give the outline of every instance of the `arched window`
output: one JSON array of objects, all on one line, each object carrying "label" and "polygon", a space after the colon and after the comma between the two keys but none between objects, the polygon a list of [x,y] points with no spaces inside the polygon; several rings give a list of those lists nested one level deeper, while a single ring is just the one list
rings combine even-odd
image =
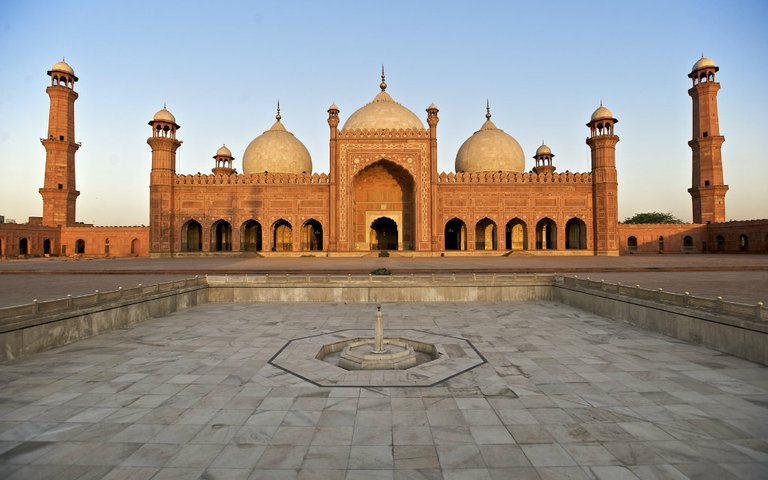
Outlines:
[{"label": "arched window", "polygon": [[566,249],[587,249],[586,232],[586,224],[581,219],[574,217],[569,220],[566,224]]},{"label": "arched window", "polygon": [[444,230],[444,247],[446,251],[451,250],[466,250],[467,246],[467,235],[465,222],[458,218],[453,218],[446,223]]},{"label": "arched window", "polygon": [[28,255],[29,253],[29,243],[27,238],[21,238],[19,241],[19,255]]},{"label": "arched window", "polygon": [[198,252],[202,251],[202,227],[200,223],[194,220],[189,220],[182,226],[181,239],[181,250],[184,252]]},{"label": "arched window", "polygon": [[241,251],[262,251],[262,229],[260,223],[254,220],[248,220],[241,226]]},{"label": "arched window", "polygon": [[323,248],[323,236],[322,225],[316,219],[309,219],[302,225],[301,238],[301,247],[302,251],[321,251]]},{"label": "arched window", "polygon": [[280,219],[273,224],[272,233],[272,251],[292,251],[292,225],[284,219]]},{"label": "arched window", "polygon": [[543,218],[536,224],[536,250],[557,250],[557,230],[556,223],[552,220],[548,218]]},{"label": "arched window", "polygon": [[82,239],[77,239],[75,245],[75,254],[85,254],[85,241]]},{"label": "arched window", "polygon": [[487,217],[477,221],[475,229],[475,250],[497,250],[497,232],[496,223]]},{"label": "arched window", "polygon": [[663,236],[659,236],[658,239],[658,248],[659,252],[663,252],[664,250],[664,238]]},{"label": "arched window", "polygon": [[725,237],[721,235],[717,235],[716,238],[716,251],[720,252],[725,251]]},{"label": "arched window", "polygon": [[742,251],[748,251],[749,249],[749,239],[747,235],[742,233],[739,237],[739,250]]},{"label": "arched window", "polygon": [[216,252],[231,251],[232,247],[232,229],[230,223],[224,220],[218,220],[211,226],[211,251]]},{"label": "arched window", "polygon": [[520,218],[515,218],[507,222],[505,229],[505,249],[515,251],[524,250],[528,250],[527,239],[527,225]]},{"label": "arched window", "polygon": [[627,247],[629,252],[632,252],[637,251],[637,238],[634,236],[629,236],[627,240]]},{"label": "arched window", "polygon": [[139,254],[140,242],[138,238],[134,238],[131,242],[130,253],[133,255],[137,255]]}]

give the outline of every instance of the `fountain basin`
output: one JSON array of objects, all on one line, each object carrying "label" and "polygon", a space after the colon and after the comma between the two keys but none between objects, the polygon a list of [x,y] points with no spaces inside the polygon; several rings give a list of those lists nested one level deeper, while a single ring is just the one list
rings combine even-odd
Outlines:
[{"label": "fountain basin", "polygon": [[401,337],[389,337],[383,339],[384,352],[380,353],[374,351],[375,341],[374,337],[357,337],[323,345],[315,358],[334,364],[346,370],[404,370],[437,359],[440,355],[435,345]]}]

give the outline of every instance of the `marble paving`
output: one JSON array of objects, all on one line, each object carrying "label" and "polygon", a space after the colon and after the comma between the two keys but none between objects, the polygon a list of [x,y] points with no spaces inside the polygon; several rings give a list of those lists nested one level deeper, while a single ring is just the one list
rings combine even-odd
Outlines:
[{"label": "marble paving", "polygon": [[439,303],[384,304],[388,328],[426,331],[468,339],[488,362],[431,387],[318,387],[267,363],[289,340],[343,330],[372,328],[373,304],[208,304],[0,366],[0,478],[11,479],[447,479],[768,479],[768,368],[561,305],[537,301],[533,303]]}]

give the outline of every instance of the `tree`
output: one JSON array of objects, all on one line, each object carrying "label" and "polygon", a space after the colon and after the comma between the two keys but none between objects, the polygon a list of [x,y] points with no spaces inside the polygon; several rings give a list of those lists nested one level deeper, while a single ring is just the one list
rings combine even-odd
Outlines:
[{"label": "tree", "polygon": [[637,213],[631,217],[626,218],[622,223],[629,224],[681,224],[684,222],[669,212],[665,213],[657,212],[645,212],[643,213]]}]

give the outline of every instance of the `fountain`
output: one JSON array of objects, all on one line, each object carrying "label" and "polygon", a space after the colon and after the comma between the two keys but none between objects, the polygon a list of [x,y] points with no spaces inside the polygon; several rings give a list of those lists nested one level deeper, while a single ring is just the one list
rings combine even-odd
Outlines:
[{"label": "fountain", "polygon": [[[358,337],[329,344],[323,345],[316,358],[333,363],[346,370],[400,370],[407,369],[432,360],[438,357],[437,348],[432,344],[401,337],[385,337],[381,310],[381,306],[377,304],[377,309],[374,327],[374,337]],[[340,352],[338,356],[334,355]]]}]

